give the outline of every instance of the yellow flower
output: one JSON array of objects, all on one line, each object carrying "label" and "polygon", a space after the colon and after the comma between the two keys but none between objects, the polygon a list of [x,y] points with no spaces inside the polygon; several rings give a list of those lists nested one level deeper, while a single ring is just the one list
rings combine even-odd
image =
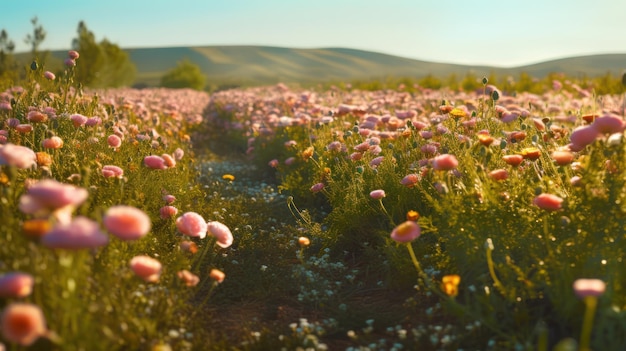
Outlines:
[{"label": "yellow flower", "polygon": [[541,156],[541,152],[538,148],[534,147],[530,147],[522,149],[520,153],[524,159],[536,160],[537,159]]},{"label": "yellow flower", "polygon": [[461,279],[459,275],[454,274],[452,275],[447,275],[442,278],[442,289],[448,296],[453,297],[457,296],[458,294],[458,286],[460,283]]},{"label": "yellow flower", "polygon": [[306,160],[307,160],[313,156],[314,150],[313,146],[309,146],[308,148],[304,150],[301,154],[303,159]]},{"label": "yellow flower", "polygon": [[462,109],[458,108],[453,108],[449,113],[449,115],[456,119],[464,118],[467,117],[467,113]]},{"label": "yellow flower", "polygon": [[226,180],[231,181],[231,182],[235,180],[235,179],[234,175],[230,174],[224,174],[222,177],[222,179]]}]

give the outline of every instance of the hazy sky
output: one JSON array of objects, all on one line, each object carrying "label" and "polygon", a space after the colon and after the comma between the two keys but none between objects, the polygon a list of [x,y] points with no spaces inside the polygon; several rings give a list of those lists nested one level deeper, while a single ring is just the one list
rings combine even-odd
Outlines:
[{"label": "hazy sky", "polygon": [[83,20],[99,41],[104,38],[124,48],[219,45],[263,45],[304,48],[343,47],[368,50],[424,60],[466,64],[486,64],[498,66],[512,66],[571,56],[601,53],[626,53],[626,0],[386,0],[382,1],[358,0],[147,0],[106,0],[100,1],[72,0],[0,0],[0,29],[6,30],[20,52],[29,50],[23,39],[32,31],[31,18],[37,16],[48,34],[41,49],[69,49],[79,21]]}]

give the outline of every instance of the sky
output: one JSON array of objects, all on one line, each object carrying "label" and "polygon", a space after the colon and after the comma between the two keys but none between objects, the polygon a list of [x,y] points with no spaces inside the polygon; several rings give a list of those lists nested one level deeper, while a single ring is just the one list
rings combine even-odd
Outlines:
[{"label": "sky", "polygon": [[34,29],[30,20],[36,16],[47,33],[41,50],[69,50],[79,22],[83,20],[98,41],[105,38],[123,48],[225,45],[261,45],[298,48],[344,47],[372,51],[421,60],[451,63],[511,67],[566,57],[610,53],[626,53],[626,1],[622,0],[336,0],[117,0],[96,1],[74,0],[34,0],[22,1],[0,0],[0,29],[4,29],[16,45],[16,52],[29,51],[24,39]]}]

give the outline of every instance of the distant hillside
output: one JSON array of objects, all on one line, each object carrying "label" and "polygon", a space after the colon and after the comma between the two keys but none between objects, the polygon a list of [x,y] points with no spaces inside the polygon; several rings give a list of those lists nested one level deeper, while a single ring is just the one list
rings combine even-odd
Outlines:
[{"label": "distant hillside", "polygon": [[[626,54],[606,54],[566,58],[512,68],[450,64],[416,60],[386,54],[345,48],[300,49],[260,46],[208,46],[204,47],[179,47],[126,49],[138,70],[136,85],[157,86],[161,77],[168,70],[174,67],[178,61],[186,58],[198,65],[207,76],[209,83],[213,85],[247,85],[268,84],[280,82],[320,82],[332,80],[348,80],[393,77],[422,77],[430,74],[434,76],[444,78],[453,73],[462,76],[471,70],[478,76],[488,75],[492,72],[499,75],[504,74],[515,76],[524,71],[536,77],[541,78],[549,73],[560,72],[573,76],[587,75],[594,76],[610,73],[617,75],[622,73],[626,66]],[[59,62],[67,53],[63,51],[51,53],[54,58],[49,62]]]}]

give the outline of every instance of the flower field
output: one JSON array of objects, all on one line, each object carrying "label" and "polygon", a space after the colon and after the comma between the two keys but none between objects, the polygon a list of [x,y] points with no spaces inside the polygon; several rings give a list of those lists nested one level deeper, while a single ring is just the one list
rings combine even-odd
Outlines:
[{"label": "flower field", "polygon": [[521,91],[501,91],[485,79],[480,89],[471,92],[413,87],[370,91],[347,87],[305,89],[278,85],[207,93],[188,90],[146,89],[83,90],[74,79],[74,67],[81,64],[79,53],[70,51],[63,74],[55,75],[34,64],[24,85],[4,85],[0,94],[0,231],[0,330],[5,349],[60,350],[617,350],[626,349],[626,274],[621,261],[626,248],[626,151],[623,95],[601,95],[567,80],[556,81],[540,95]]}]

